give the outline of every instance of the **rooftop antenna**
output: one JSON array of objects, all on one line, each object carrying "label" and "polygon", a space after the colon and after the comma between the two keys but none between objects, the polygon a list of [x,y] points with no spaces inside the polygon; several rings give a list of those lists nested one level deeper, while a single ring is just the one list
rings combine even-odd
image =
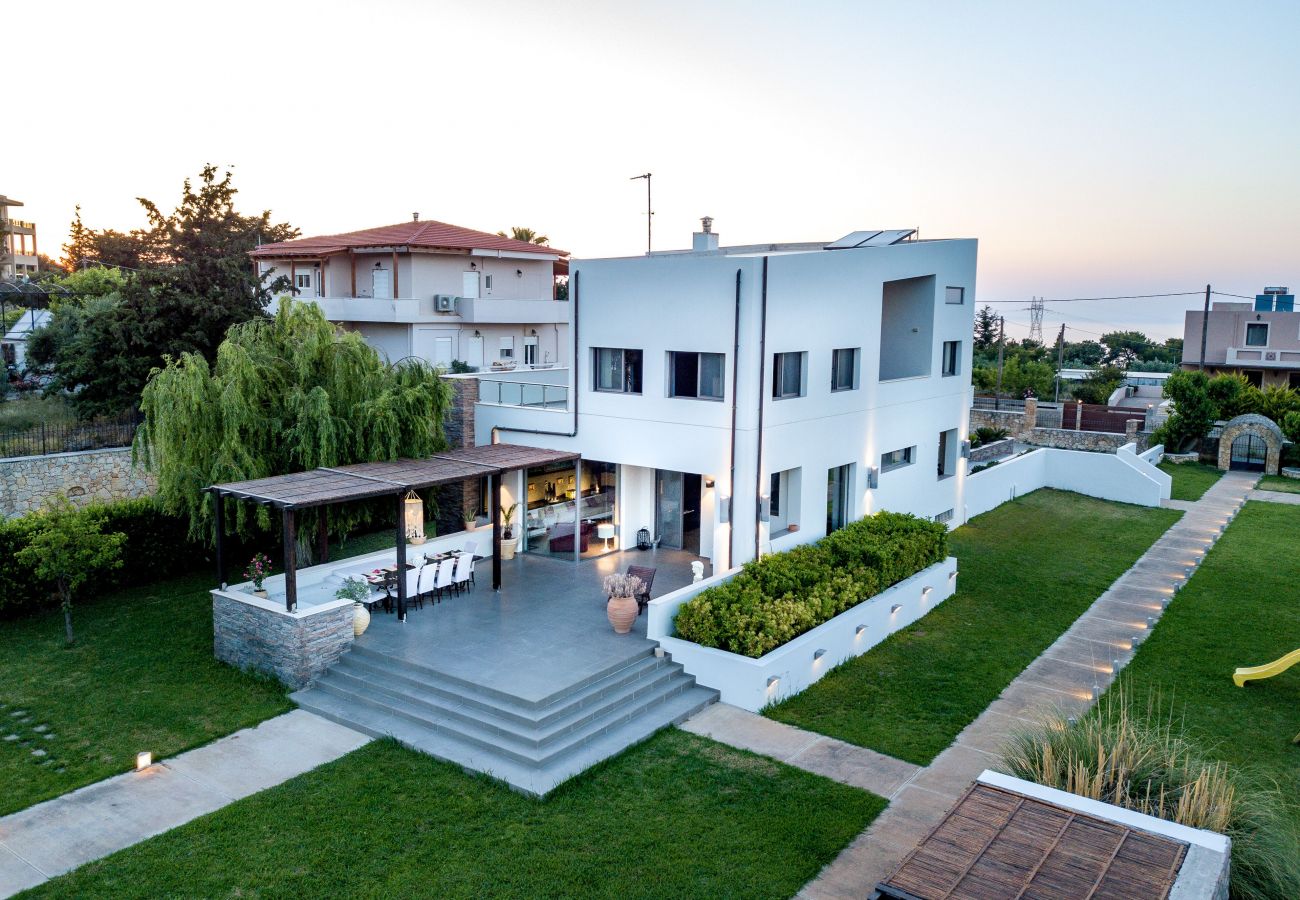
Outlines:
[{"label": "rooftop antenna", "polygon": [[652,173],[647,173],[630,178],[629,180],[646,179],[647,195],[647,255],[651,254],[651,236],[652,232],[651,228],[653,212],[651,204],[651,185]]}]

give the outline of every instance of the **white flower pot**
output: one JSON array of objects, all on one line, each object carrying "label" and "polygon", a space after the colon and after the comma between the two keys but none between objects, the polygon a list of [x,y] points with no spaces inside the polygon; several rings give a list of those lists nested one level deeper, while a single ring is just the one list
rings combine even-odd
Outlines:
[{"label": "white flower pot", "polygon": [[506,560],[513,559],[516,553],[519,539],[513,537],[511,538],[503,538],[500,543],[500,549],[501,559]]}]

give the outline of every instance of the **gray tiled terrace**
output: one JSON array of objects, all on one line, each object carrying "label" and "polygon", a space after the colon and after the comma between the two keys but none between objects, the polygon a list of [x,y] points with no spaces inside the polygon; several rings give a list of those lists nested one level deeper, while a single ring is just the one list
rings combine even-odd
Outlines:
[{"label": "gray tiled terrace", "polygon": [[[655,645],[646,639],[646,615],[639,616],[631,634],[616,635],[606,617],[601,578],[634,565],[657,568],[651,597],[660,597],[692,582],[690,563],[700,558],[683,551],[662,548],[644,551],[630,550],[579,561],[522,554],[502,563],[502,585],[498,593],[491,589],[491,560],[481,561],[476,572],[477,586],[468,592],[409,610],[405,625],[376,608],[369,630],[355,642],[357,647],[394,657],[532,703],[541,703],[572,685],[628,663]],[[705,577],[712,572],[706,561]]]}]

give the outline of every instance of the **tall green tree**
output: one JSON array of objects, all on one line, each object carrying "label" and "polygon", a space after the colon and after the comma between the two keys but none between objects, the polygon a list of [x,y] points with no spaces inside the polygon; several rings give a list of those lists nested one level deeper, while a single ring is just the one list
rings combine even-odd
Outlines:
[{"label": "tall green tree", "polygon": [[34,580],[54,583],[64,618],[66,643],[70,645],[74,642],[72,607],[75,594],[87,581],[105,570],[122,567],[121,552],[127,536],[119,532],[104,533],[98,519],[83,514],[63,495],[58,495],[48,502],[37,519],[36,527],[27,544],[16,555],[19,562],[30,568]]},{"label": "tall green tree", "polygon": [[[141,407],[146,419],[136,438],[137,457],[157,472],[159,497],[167,511],[189,517],[191,539],[211,542],[213,535],[212,505],[200,491],[209,484],[265,477],[324,466],[427,456],[446,447],[442,425],[452,394],[437,370],[414,358],[390,366],[357,333],[337,330],[315,305],[284,298],[274,318],[259,318],[234,326],[217,350],[215,365],[198,353],[184,353],[153,373],[144,390]],[[230,510],[237,530],[246,537],[270,525],[264,508],[232,503]],[[330,509],[330,530],[345,532],[364,518],[365,510],[341,505]],[[308,546],[317,526],[314,520],[302,523],[299,539]]]},{"label": "tall green tree", "polygon": [[995,347],[997,343],[999,330],[999,318],[990,306],[986,305],[976,311],[974,322],[974,346],[976,350],[984,350]]},{"label": "tall green tree", "polygon": [[1106,404],[1111,394],[1124,382],[1124,373],[1115,366],[1105,366],[1089,373],[1083,380],[1070,385],[1071,398],[1090,404]]},{"label": "tall green tree", "polygon": [[[104,302],[80,310],[63,324],[56,311],[48,340],[41,341],[34,359],[55,377],[55,387],[73,391],[73,402],[83,414],[113,413],[135,407],[150,371],[168,358],[196,352],[211,360],[230,326],[264,315],[274,293],[288,284],[282,277],[269,284],[252,269],[247,254],[261,241],[280,241],[298,236],[298,230],[285,223],[272,223],[270,211],[247,217],[234,209],[235,190],[229,170],[222,175],[211,165],[204,167],[197,184],[186,178],[176,209],[167,214],[154,202],[140,198],[150,224],[123,237],[119,232],[92,232],[74,219],[67,255],[92,253],[95,264],[125,266],[129,264],[104,257],[102,243],[126,241],[130,251],[115,254],[130,258],[130,276],[122,282],[112,303]],[[85,268],[86,255],[78,255],[79,268]]]},{"label": "tall green tree", "polygon": [[1106,348],[1105,363],[1124,369],[1135,360],[1143,358],[1143,353],[1151,347],[1151,343],[1144,333],[1136,331],[1115,331],[1104,334],[1101,338],[1101,342]]}]

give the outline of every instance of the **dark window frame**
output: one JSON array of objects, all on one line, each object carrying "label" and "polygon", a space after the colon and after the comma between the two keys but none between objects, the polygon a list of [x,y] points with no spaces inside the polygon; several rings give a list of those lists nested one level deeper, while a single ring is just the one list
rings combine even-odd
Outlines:
[{"label": "dark window frame", "polygon": [[[916,445],[900,448],[882,453],[880,460],[880,469],[881,473],[887,472],[906,467],[914,464],[916,455]],[[893,462],[886,462],[887,457],[902,453],[903,455],[900,460]]]},{"label": "dark window frame", "polygon": [[[642,350],[635,348],[593,347],[593,392],[642,396],[644,390],[644,355]],[[601,387],[602,364],[601,356],[602,352],[618,353],[618,368],[622,373],[619,387]],[[629,365],[634,365],[634,377],[635,387],[631,386],[629,379]],[[636,354],[634,363],[629,361],[628,354]]]},{"label": "dark window frame", "polygon": [[[803,373],[806,351],[787,351],[773,353],[772,390],[772,400],[779,400],[795,399],[806,395],[806,380]],[[789,393],[784,390],[784,382],[791,358],[795,363],[795,367],[798,374],[798,393]]]},{"label": "dark window frame", "polygon": [[[964,286],[950,286],[945,286],[945,305],[964,305],[965,291]],[[956,291],[958,299],[954,300],[950,299],[950,291]]]},{"label": "dark window frame", "polygon": [[[855,390],[859,385],[858,375],[861,348],[853,347],[849,348],[837,348],[832,350],[831,369],[831,392],[834,393]],[[851,353],[849,372],[849,383],[845,386],[839,382],[840,369],[839,360],[842,353]]]},{"label": "dark window frame", "polygon": [[[962,341],[958,340],[943,341],[941,353],[941,377],[951,377],[959,375],[961,370],[961,349]],[[952,349],[951,360],[949,350],[950,346]]]},{"label": "dark window frame", "polygon": [[[674,399],[687,399],[720,402],[725,401],[726,389],[726,354],[703,351],[668,351],[667,368],[667,397]],[[679,370],[678,357],[685,358],[695,357],[694,372],[694,393],[682,393],[678,386],[678,376]],[[705,367],[703,358],[707,357],[717,357],[718,365],[720,393],[716,395],[703,393]]]},{"label": "dark window frame", "polygon": [[[1245,334],[1244,338],[1246,347],[1254,347],[1267,348],[1269,345],[1270,330],[1269,323],[1263,322],[1254,322],[1246,324]],[[1263,329],[1264,339],[1262,343],[1256,343],[1251,340],[1252,329],[1256,330]]]}]

